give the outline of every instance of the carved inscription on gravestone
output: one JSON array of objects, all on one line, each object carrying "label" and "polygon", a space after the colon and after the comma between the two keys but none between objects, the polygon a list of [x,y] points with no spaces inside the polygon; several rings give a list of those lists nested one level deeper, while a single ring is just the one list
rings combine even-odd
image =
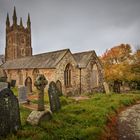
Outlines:
[{"label": "carved inscription on gravestone", "polygon": [[0,92],[0,136],[5,136],[10,133],[13,132],[13,133],[17,131],[20,128],[21,124],[20,117],[19,106],[18,101],[16,97],[10,89],[6,88],[1,91]]},{"label": "carved inscription on gravestone", "polygon": [[57,87],[56,86],[55,82],[52,81],[49,85],[48,94],[49,94],[50,108],[52,112],[54,112],[60,110],[61,107],[59,98],[58,94],[59,96],[59,91]]}]

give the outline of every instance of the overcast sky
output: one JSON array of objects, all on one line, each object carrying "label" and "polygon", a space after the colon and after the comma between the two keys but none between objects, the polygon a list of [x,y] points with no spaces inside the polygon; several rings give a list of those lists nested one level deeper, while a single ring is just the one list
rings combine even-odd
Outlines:
[{"label": "overcast sky", "polygon": [[12,22],[13,9],[15,5],[16,7],[18,21],[19,23],[19,18],[22,17],[24,25],[26,25],[27,17],[29,11],[31,17],[32,39],[32,45],[34,54],[40,53],[67,48],[70,48],[72,52],[78,52],[88,50],[95,50],[99,56],[107,49],[119,44],[124,43],[128,43],[134,46],[140,45],[140,0],[0,0],[0,54],[4,53],[5,43],[5,24],[7,12],[9,13],[11,21]]}]

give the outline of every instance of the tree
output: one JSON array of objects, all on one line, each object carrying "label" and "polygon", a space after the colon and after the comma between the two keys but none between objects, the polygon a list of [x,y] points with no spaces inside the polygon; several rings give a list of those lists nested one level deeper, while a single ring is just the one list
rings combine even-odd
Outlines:
[{"label": "tree", "polygon": [[106,51],[101,58],[101,59],[103,63],[104,68],[105,78],[109,83],[113,84],[113,88],[115,92],[120,92],[120,85],[122,81],[127,81],[132,80],[134,76],[132,72],[131,73],[131,69],[130,65],[132,60],[132,54],[131,46],[128,44],[122,44],[118,46],[116,46]]}]

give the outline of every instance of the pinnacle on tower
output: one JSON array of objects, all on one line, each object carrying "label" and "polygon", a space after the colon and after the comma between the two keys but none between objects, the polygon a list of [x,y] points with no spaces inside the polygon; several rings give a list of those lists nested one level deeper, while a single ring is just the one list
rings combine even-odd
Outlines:
[{"label": "pinnacle on tower", "polygon": [[10,25],[9,14],[7,13],[6,26],[7,27],[11,26]]},{"label": "pinnacle on tower", "polygon": [[14,6],[13,19],[13,25],[17,25],[17,21],[16,10],[15,6]]},{"label": "pinnacle on tower", "polygon": [[30,14],[28,12],[28,17],[27,24],[27,28],[30,29],[31,23],[30,18]]},{"label": "pinnacle on tower", "polygon": [[22,26],[23,28],[22,18],[20,18],[20,26]]}]

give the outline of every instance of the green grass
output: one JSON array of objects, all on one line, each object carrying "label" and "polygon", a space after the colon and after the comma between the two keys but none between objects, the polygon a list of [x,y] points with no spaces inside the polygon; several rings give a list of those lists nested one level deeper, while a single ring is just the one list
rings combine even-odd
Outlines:
[{"label": "green grass", "polygon": [[43,122],[38,126],[31,126],[26,124],[26,119],[28,115],[31,111],[22,107],[20,107],[21,113],[22,129],[15,135],[9,135],[6,140],[60,140],[70,140],[68,139],[75,140],[96,140],[100,139],[101,134],[104,132],[106,124],[107,124],[109,116],[114,114],[115,115],[119,107],[127,106],[135,103],[137,101],[135,100],[140,100],[140,94],[115,94],[109,95],[101,94],[97,94],[93,96],[88,100],[82,101],[75,101],[68,99],[65,97],[61,97],[62,108],[58,113],[54,113],[53,116],[52,120],[51,120],[47,122]]}]

